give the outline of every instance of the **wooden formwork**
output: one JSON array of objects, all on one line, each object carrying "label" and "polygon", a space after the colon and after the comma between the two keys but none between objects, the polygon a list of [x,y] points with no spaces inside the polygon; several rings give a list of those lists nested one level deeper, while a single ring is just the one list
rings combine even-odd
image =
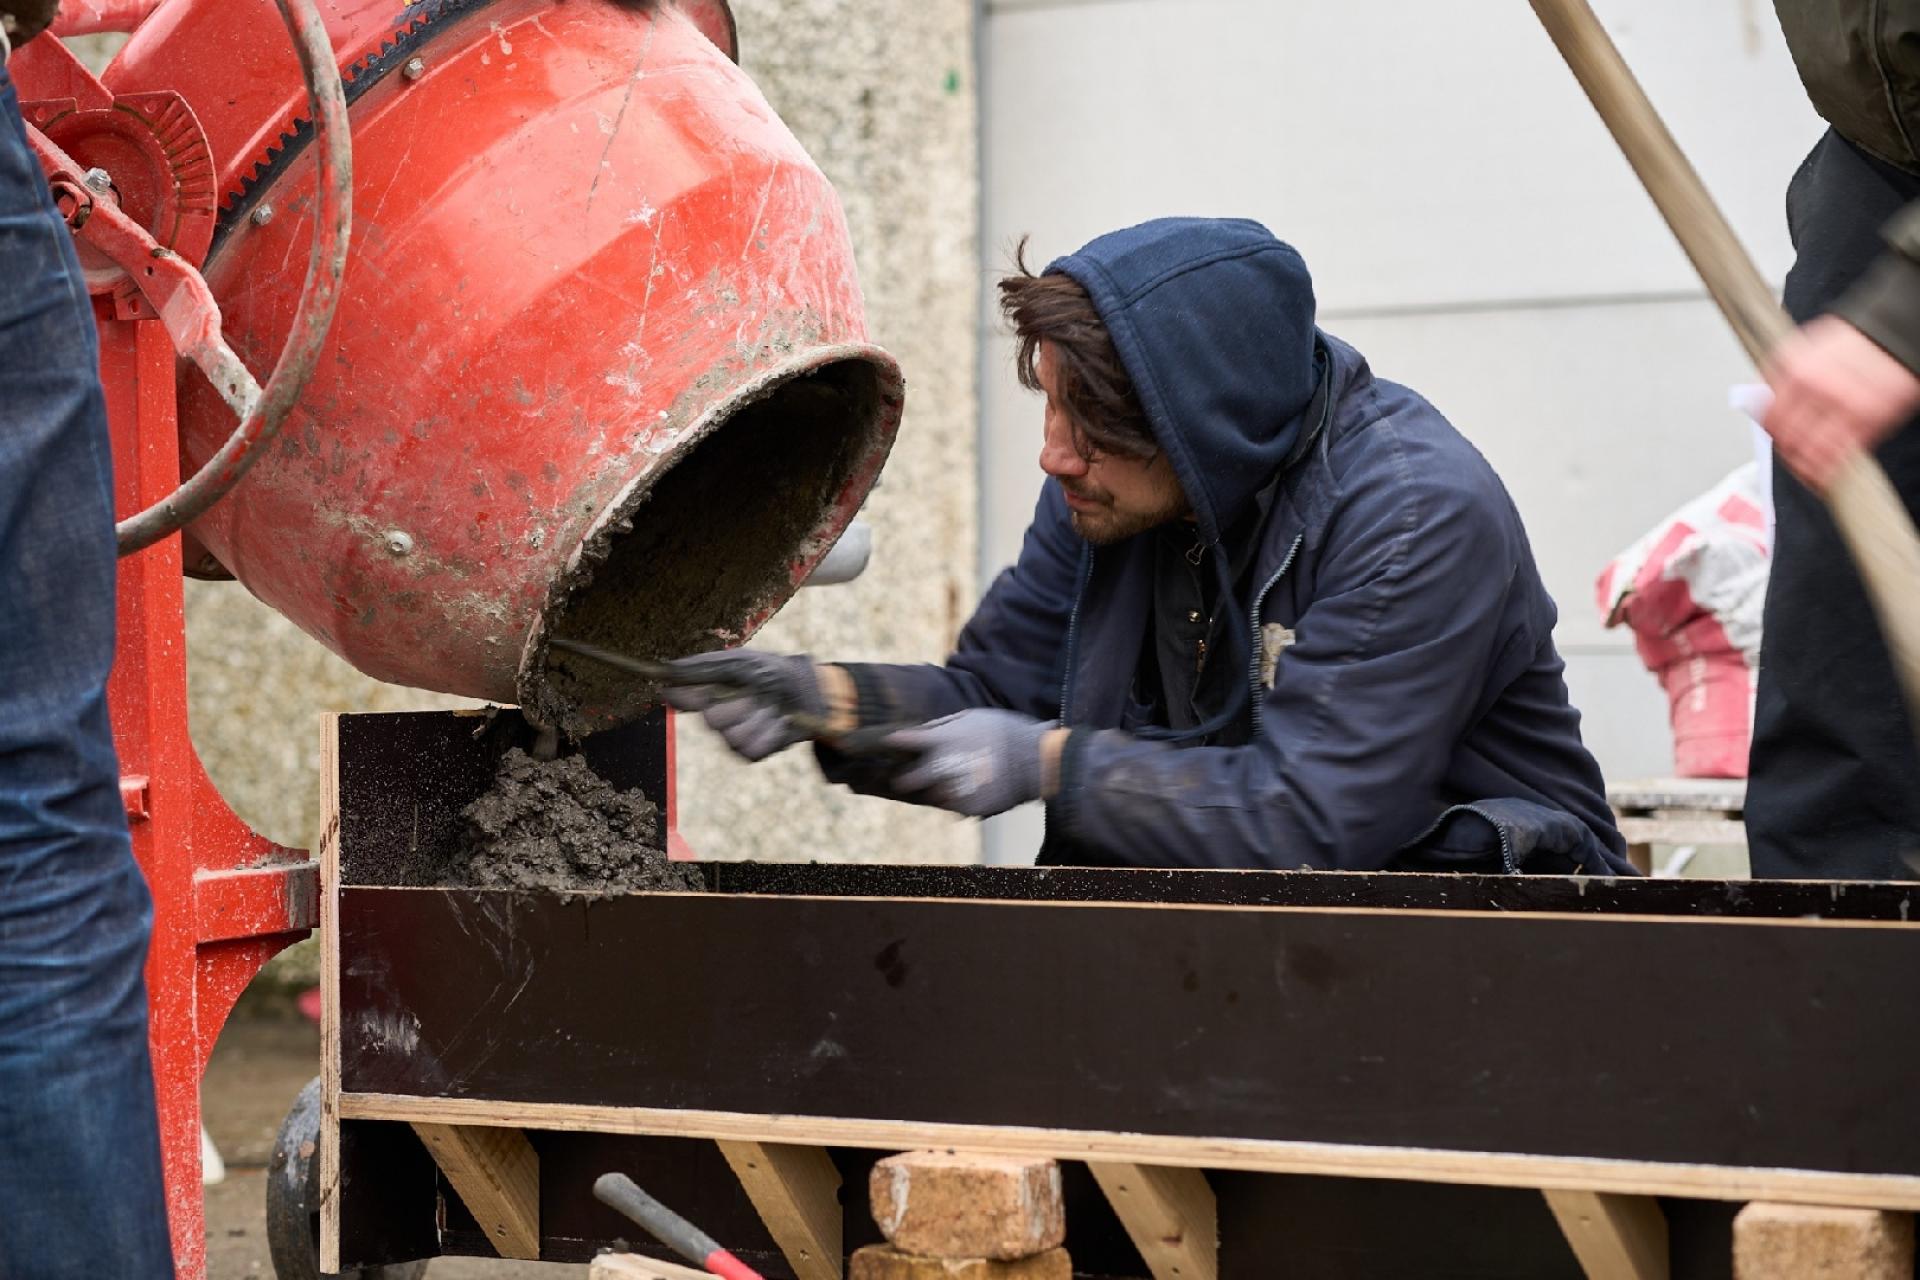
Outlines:
[{"label": "wooden formwork", "polygon": [[[702,864],[708,893],[610,895],[381,885],[377,869],[453,835],[450,816],[488,784],[492,762],[525,728],[508,712],[477,737],[475,718],[442,713],[330,721],[324,881],[323,1271],[457,1252],[582,1260],[636,1233],[588,1191],[598,1173],[620,1168],[772,1277],[838,1277],[846,1254],[879,1238],[865,1211],[865,1173],[879,1154],[930,1145],[1049,1156],[1067,1163],[1069,1248],[1083,1277],[1328,1275],[1631,1276],[1730,1274],[1732,1214],[1756,1199],[1905,1212],[1920,1209],[1920,1091],[1915,1091],[1920,925],[1907,920],[1920,886],[1284,873]],[[657,784],[666,765],[657,732],[592,740],[589,760],[614,782]]]}]

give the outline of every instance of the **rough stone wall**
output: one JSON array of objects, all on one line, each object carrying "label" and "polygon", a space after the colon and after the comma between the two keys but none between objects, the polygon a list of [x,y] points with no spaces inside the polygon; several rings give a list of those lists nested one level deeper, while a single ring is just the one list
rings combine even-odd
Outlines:
[{"label": "rough stone wall", "polygon": [[[945,652],[975,600],[976,495],[977,181],[972,0],[735,0],[746,66],[837,187],[847,208],[875,339],[902,360],[910,387],[900,443],[865,516],[876,526],[875,565],[854,585],[805,590],[761,636],[763,646],[847,658],[934,659]],[[446,708],[462,701],[385,685],[361,676],[235,585],[188,583],[188,635],[192,729],[212,777],[242,817],[283,844],[311,847],[317,818],[318,712]],[[975,825],[826,787],[803,750],[753,768],[739,764],[699,724],[685,724],[679,739],[683,831],[702,857],[788,860],[967,861],[978,855]]]},{"label": "rough stone wall", "polygon": [[[976,601],[977,510],[978,172],[972,0],[732,0],[741,34],[743,64],[834,184],[846,207],[874,340],[899,358],[907,378],[907,409],[898,444],[864,516],[875,528],[874,564],[853,584],[804,590],[754,642],[761,647],[855,660],[934,660],[944,656]],[[682,830],[702,857],[778,860],[973,861],[980,855],[977,824],[824,786],[807,752],[797,749],[757,766],[741,765],[700,725],[682,722],[679,759]]]}]

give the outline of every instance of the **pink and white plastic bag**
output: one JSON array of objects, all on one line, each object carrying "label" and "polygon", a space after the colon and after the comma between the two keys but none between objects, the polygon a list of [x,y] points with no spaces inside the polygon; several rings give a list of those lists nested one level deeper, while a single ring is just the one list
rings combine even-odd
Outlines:
[{"label": "pink and white plastic bag", "polygon": [[1668,697],[1677,776],[1733,778],[1746,777],[1770,549],[1767,497],[1758,465],[1749,463],[1677,511],[1607,565],[1596,585],[1598,605],[1608,627],[1629,626],[1642,662],[1661,680]]}]

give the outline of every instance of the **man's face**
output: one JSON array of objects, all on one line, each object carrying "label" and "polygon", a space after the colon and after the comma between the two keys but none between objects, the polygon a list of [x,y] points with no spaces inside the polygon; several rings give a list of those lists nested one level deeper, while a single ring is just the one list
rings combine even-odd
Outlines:
[{"label": "man's face", "polygon": [[1035,369],[1046,394],[1043,447],[1038,461],[1043,471],[1062,485],[1074,530],[1094,546],[1115,543],[1190,513],[1191,507],[1164,451],[1147,460],[1096,451],[1091,458],[1083,457],[1076,447],[1072,422],[1057,396],[1055,354],[1051,344],[1042,340]]}]

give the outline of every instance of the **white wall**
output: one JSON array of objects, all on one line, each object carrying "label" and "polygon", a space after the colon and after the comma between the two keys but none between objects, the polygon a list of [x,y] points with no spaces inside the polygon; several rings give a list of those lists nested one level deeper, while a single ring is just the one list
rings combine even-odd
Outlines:
[{"label": "white wall", "polygon": [[[1032,259],[1044,261],[1105,231],[1153,216],[1190,213],[1256,216],[1301,250],[1315,276],[1323,325],[1368,353],[1377,372],[1423,391],[1491,458],[1516,496],[1562,616],[1559,637],[1589,742],[1611,778],[1670,770],[1664,700],[1622,633],[1602,631],[1591,589],[1602,563],[1663,515],[1752,454],[1744,426],[1724,409],[1726,385],[1752,376],[1686,262],[1525,3],[1504,0],[985,0],[983,269],[993,277],[1020,234],[1033,234]],[[1792,261],[1781,209],[1786,181],[1821,127],[1807,105],[1766,0],[1594,0],[1596,9],[1775,286]],[[982,581],[1012,559],[1037,490],[1038,410],[1011,381],[1009,346],[989,313],[983,384]],[[990,859],[1030,857],[1038,816],[1018,814],[989,831]]]}]

